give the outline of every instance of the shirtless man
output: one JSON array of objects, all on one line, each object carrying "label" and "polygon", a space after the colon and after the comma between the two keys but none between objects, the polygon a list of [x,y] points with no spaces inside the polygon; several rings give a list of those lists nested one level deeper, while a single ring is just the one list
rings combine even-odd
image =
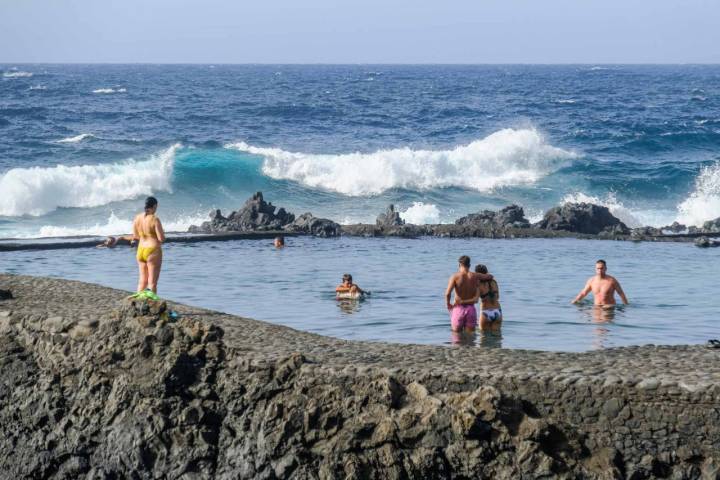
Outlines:
[{"label": "shirtless man", "polygon": [[[470,257],[463,255],[458,260],[459,265],[458,272],[452,275],[449,280],[445,295],[446,306],[451,315],[451,329],[455,332],[473,332],[477,326],[477,312],[474,304],[479,281],[489,281],[493,279],[493,275],[470,272]],[[453,290],[455,293],[455,301],[453,305],[450,301]]]},{"label": "shirtless man", "polygon": [[588,280],[584,288],[575,298],[571,303],[576,303],[583,299],[586,295],[592,291],[594,298],[594,305],[599,307],[614,306],[616,303],[614,296],[616,291],[625,305],[629,303],[618,281],[613,277],[606,274],[607,269],[605,260],[598,260],[595,265],[596,275]]}]

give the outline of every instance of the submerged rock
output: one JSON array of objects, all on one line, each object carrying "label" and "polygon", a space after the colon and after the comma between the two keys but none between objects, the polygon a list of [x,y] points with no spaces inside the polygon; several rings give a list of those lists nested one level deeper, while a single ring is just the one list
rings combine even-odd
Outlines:
[{"label": "submerged rock", "polygon": [[631,233],[628,227],[616,217],[612,215],[607,207],[583,202],[584,203],[567,203],[561,206],[550,209],[545,215],[543,219],[535,225],[537,228],[551,230],[562,230],[579,233],[590,234],[599,234],[603,232],[614,235]]},{"label": "submerged rock", "polygon": [[705,248],[712,247],[720,247],[720,242],[718,241],[712,240],[707,237],[702,236],[696,239],[694,243],[697,247]]},{"label": "submerged rock", "polygon": [[404,225],[406,222],[402,219],[397,211],[395,211],[394,205],[390,204],[386,212],[379,215],[376,220],[376,225],[382,227],[388,227]]},{"label": "submerged rock", "polygon": [[470,226],[474,227],[527,228],[531,227],[529,221],[525,218],[523,208],[517,205],[509,205],[496,212],[490,210],[486,210],[465,216],[455,221],[456,225]]}]

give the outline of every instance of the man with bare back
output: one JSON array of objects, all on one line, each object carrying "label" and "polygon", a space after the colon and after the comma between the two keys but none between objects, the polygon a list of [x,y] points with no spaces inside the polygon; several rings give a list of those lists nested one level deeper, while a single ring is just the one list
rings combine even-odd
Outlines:
[{"label": "man with bare back", "polygon": [[[445,295],[446,306],[451,315],[451,329],[456,332],[473,332],[477,326],[477,312],[474,304],[479,281],[489,281],[493,279],[493,275],[477,273],[470,271],[470,257],[463,255],[458,259],[459,265],[458,272],[452,275],[449,280]],[[450,300],[453,290],[455,293],[455,300],[452,304]]]},{"label": "man with bare back", "polygon": [[616,291],[625,305],[629,303],[618,281],[613,277],[606,274],[607,268],[605,260],[598,260],[595,265],[596,275],[590,278],[581,292],[575,298],[571,303],[576,303],[583,299],[588,293],[592,292],[594,297],[594,305],[600,307],[613,307],[616,303],[614,295]]}]

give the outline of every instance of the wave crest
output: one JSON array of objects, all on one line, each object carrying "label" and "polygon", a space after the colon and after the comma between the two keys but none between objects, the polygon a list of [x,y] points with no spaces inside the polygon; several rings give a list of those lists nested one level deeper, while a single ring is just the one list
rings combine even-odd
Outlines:
[{"label": "wave crest", "polygon": [[181,146],[177,144],[145,161],[136,161],[131,159],[121,163],[103,165],[67,166],[59,166],[51,168],[17,168],[10,170],[0,177],[0,216],[13,216],[28,215],[39,216],[61,207],[94,207],[116,201],[131,199],[157,191],[170,191],[170,183],[176,150]]},{"label": "wave crest", "polygon": [[695,182],[695,188],[688,198],[677,207],[678,211],[678,221],[686,225],[702,226],[705,221],[711,220],[720,217],[720,162],[704,167],[700,172]]},{"label": "wave crest", "polygon": [[120,88],[116,89],[110,88],[98,88],[100,89],[96,89],[91,93],[100,94],[123,93],[127,92],[126,88]]},{"label": "wave crest", "polygon": [[426,204],[422,202],[413,202],[413,205],[403,212],[400,213],[401,218],[408,223],[417,225],[432,224],[440,224],[440,212],[436,205],[432,204]]},{"label": "wave crest", "polygon": [[577,157],[574,153],[549,145],[536,129],[503,129],[477,141],[449,150],[414,150],[406,148],[379,151],[372,153],[354,153],[335,155],[295,153],[275,148],[258,148],[241,142],[225,146],[265,157],[262,169],[264,174],[275,179],[292,180],[313,188],[321,188],[352,196],[376,195],[393,188],[420,190],[448,187],[457,187],[486,191],[505,186],[531,184],[559,167],[564,161]]},{"label": "wave crest", "polygon": [[76,143],[89,138],[94,138],[94,135],[89,133],[83,133],[81,134],[76,136],[65,138],[62,139],[57,141],[57,143]]},{"label": "wave crest", "polygon": [[8,78],[28,78],[33,76],[33,72],[17,71],[9,71],[3,73],[3,77]]}]

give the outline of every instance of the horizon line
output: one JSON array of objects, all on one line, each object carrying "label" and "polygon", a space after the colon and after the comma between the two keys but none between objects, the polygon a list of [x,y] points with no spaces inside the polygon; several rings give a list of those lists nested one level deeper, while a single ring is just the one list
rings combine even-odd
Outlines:
[{"label": "horizon line", "polygon": [[480,63],[462,62],[454,63],[432,62],[399,63],[385,62],[349,62],[345,63],[339,62],[159,62],[141,61],[137,62],[93,61],[73,61],[67,62],[57,61],[23,61],[17,62],[0,60],[0,65],[198,65],[241,66],[365,66],[369,65],[378,66],[719,66],[720,62],[638,62],[634,63],[622,62],[557,62],[553,63],[543,62],[536,63],[524,62],[504,63],[496,62]]}]

